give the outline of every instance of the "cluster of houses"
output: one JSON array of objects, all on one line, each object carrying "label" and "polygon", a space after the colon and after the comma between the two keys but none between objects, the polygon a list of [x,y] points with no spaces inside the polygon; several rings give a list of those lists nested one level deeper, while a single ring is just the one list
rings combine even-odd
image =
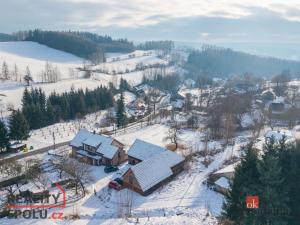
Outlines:
[{"label": "cluster of houses", "polygon": [[72,156],[87,163],[94,165],[117,166],[128,160],[128,165],[125,170],[122,171],[123,186],[141,194],[142,195],[148,195],[169,181],[182,171],[184,167],[185,158],[180,155],[164,148],[138,139],[137,138],[126,154],[124,149],[124,145],[115,139],[111,137],[98,134],[82,129],[77,134],[70,143],[72,150]]}]

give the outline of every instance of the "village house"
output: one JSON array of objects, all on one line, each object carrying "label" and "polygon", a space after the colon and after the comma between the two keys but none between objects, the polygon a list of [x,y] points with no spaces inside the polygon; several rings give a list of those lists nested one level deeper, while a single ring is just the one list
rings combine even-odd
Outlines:
[{"label": "village house", "polygon": [[295,136],[292,131],[283,129],[275,131],[276,130],[270,130],[266,132],[264,136],[266,141],[270,140],[272,137],[276,143],[279,143],[284,137],[286,143],[292,143],[296,141]]},{"label": "village house", "polygon": [[270,102],[269,107],[269,111],[273,114],[280,114],[285,112],[287,107],[285,103],[285,101],[283,97],[277,97],[272,101]]},{"label": "village house", "polygon": [[227,195],[229,192],[230,184],[230,180],[228,178],[221,176],[223,177],[221,177],[217,180],[215,181],[214,186],[215,191],[216,191],[224,195]]},{"label": "village house", "polygon": [[170,98],[170,102],[172,107],[173,107],[173,109],[177,111],[181,111],[183,109],[185,101],[185,98],[177,93],[176,94],[172,94]]},{"label": "village house", "polygon": [[141,140],[140,139],[136,139],[135,141],[128,151],[128,162],[130,165],[134,165],[143,161],[153,156],[161,153],[167,151],[167,149]]},{"label": "village house", "polygon": [[122,179],[123,177],[124,186],[128,188],[145,196],[150,194],[158,188],[164,184],[169,181],[182,171],[185,159],[181,156],[173,152],[166,149],[137,139],[128,152],[128,158],[130,166],[127,171],[123,174]]},{"label": "village house", "polygon": [[240,163],[238,162],[231,164],[215,172],[211,175],[211,183],[213,186],[214,190],[222,194],[227,195],[229,191],[230,186],[230,182],[233,180],[236,166]]},{"label": "village house", "polygon": [[124,145],[118,141],[110,137],[90,132],[82,128],[71,141],[69,145],[72,147],[72,155],[77,158],[80,158],[90,164],[95,165],[111,165],[115,166],[127,160],[127,156],[124,150]]}]

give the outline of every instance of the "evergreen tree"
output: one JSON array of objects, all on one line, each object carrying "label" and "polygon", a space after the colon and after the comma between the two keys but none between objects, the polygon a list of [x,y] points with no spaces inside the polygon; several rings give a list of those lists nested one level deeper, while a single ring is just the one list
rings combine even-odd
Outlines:
[{"label": "evergreen tree", "polygon": [[32,82],[33,82],[33,78],[32,78],[30,70],[28,66],[27,65],[26,70],[24,78],[23,78],[27,85],[28,87],[31,81]]},{"label": "evergreen tree", "polygon": [[123,93],[121,93],[120,97],[117,102],[117,112],[116,116],[117,126],[119,128],[124,126],[125,124],[126,115],[125,114],[124,97]]},{"label": "evergreen tree", "polygon": [[8,67],[5,61],[4,61],[2,65],[2,78],[6,80],[7,80],[11,77],[9,77],[9,72]]},{"label": "evergreen tree", "polygon": [[13,111],[9,119],[9,135],[12,140],[23,140],[28,138],[29,132],[29,126],[23,114],[23,113],[18,110],[17,111]]},{"label": "evergreen tree", "polygon": [[288,193],[285,187],[285,179],[279,159],[279,155],[281,150],[286,150],[287,148],[284,143],[284,141],[278,145],[274,140],[274,138],[269,139],[264,146],[264,153],[261,160],[259,164],[259,174],[261,185],[261,190],[259,195],[260,199],[260,207],[264,213],[260,216],[259,220],[261,224],[268,224],[281,225],[288,224],[288,219],[286,214],[282,214],[278,213],[289,209],[288,204]]},{"label": "evergreen tree", "polygon": [[47,124],[51,124],[50,125],[56,122],[55,121],[54,109],[50,102],[48,100],[47,105],[46,112]]},{"label": "evergreen tree", "polygon": [[26,107],[26,106],[31,104],[32,102],[31,96],[27,88],[28,87],[26,87],[23,93],[22,102],[22,107]]},{"label": "evergreen tree", "polygon": [[246,197],[249,196],[258,195],[260,186],[258,167],[258,159],[256,151],[253,148],[251,144],[250,144],[243,149],[245,153],[242,159],[240,164],[236,167],[235,171],[235,175],[233,181],[230,186],[230,191],[228,196],[226,196],[226,200],[223,207],[225,217],[231,220],[236,224],[254,224],[255,221],[257,221],[257,216],[246,208]]},{"label": "evergreen tree", "polygon": [[3,121],[1,119],[0,122],[0,152],[9,145],[9,140],[8,131]]},{"label": "evergreen tree", "polygon": [[129,84],[126,79],[121,78],[119,87],[120,91],[130,91],[131,89],[130,85]]},{"label": "evergreen tree", "polygon": [[[300,220],[300,203],[299,205],[300,199],[300,192],[299,194],[300,186],[300,143],[298,142],[296,146],[291,146],[287,149],[283,153],[281,156],[281,164],[283,169],[283,173],[285,177],[285,184],[284,188],[288,188],[289,204],[290,213],[287,213],[290,217],[288,221],[290,225],[298,225]],[[285,212],[287,212],[286,209]]]}]

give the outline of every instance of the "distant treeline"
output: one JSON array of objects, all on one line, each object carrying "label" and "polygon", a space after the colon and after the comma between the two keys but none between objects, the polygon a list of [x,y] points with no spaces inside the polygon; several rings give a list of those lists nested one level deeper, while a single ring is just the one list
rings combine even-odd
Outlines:
[{"label": "distant treeline", "polygon": [[16,37],[12,35],[1,33],[0,34],[0,42],[13,41],[17,40],[16,39]]},{"label": "distant treeline", "polygon": [[164,75],[162,74],[155,74],[153,77],[149,78],[145,76],[143,76],[142,80],[142,84],[148,84],[160,90],[166,91],[171,93],[175,93],[181,81],[180,76],[177,74]]},{"label": "distant treeline", "polygon": [[300,62],[289,60],[278,59],[269,57],[262,57],[245,53],[234,51],[230,49],[221,48],[213,46],[204,46],[202,51],[195,51],[190,54],[187,61],[186,67],[190,72],[196,76],[200,75],[213,76],[221,76],[225,77],[233,74],[237,74],[252,73],[256,75],[271,76],[281,73],[281,71],[285,70],[289,70],[292,75],[296,76],[300,76]]},{"label": "distant treeline", "polygon": [[86,32],[60,31],[44,31],[36,29],[37,30],[21,31],[14,34],[19,41],[31,41],[43,44],[49,47],[70,53],[83,58],[90,59],[91,57],[99,52],[122,52],[126,53],[134,50],[134,46],[132,42],[127,41],[126,39],[120,39],[114,40],[108,36],[99,36],[99,35]]},{"label": "distant treeline", "polygon": [[167,52],[170,52],[174,47],[174,42],[172,41],[167,40],[165,41],[147,41],[138,45],[137,44],[137,49],[144,50],[151,50],[158,49],[163,50]]},{"label": "distant treeline", "polygon": [[0,41],[31,41],[39,43],[55,49],[67,52],[86,59],[92,59],[96,57],[101,58],[96,61],[101,61],[103,57],[98,54],[104,55],[105,52],[117,52],[126,53],[131,52],[137,49],[144,50],[150,50],[159,49],[165,52],[169,52],[174,47],[174,43],[171,41],[150,41],[140,44],[136,46],[131,42],[126,39],[113,39],[109,36],[105,35],[101,36],[97,34],[88,32],[70,31],[47,31],[36,29],[35,30],[19,31],[11,35],[4,34],[0,34]]},{"label": "distant treeline", "polygon": [[22,112],[28,124],[30,129],[36,129],[62,121],[78,118],[90,113],[108,108],[113,106],[113,95],[111,89],[101,86],[93,90],[88,90],[87,88],[84,92],[81,88],[77,91],[73,89],[69,92],[65,92],[61,94],[58,94],[54,92],[47,98],[44,92],[40,89],[25,89],[22,100]]}]

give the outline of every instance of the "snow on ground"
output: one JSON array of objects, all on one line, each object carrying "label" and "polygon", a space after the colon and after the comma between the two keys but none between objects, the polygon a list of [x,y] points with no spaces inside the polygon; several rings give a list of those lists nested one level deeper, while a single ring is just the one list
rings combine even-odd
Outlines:
[{"label": "snow on ground", "polygon": [[167,135],[167,133],[169,129],[167,126],[158,124],[154,125],[148,126],[132,132],[131,130],[127,131],[126,132],[126,128],[123,134],[121,131],[115,138],[124,144],[128,146],[132,145],[136,138],[138,138],[145,141],[164,147],[167,143],[164,139]]},{"label": "snow on ground", "polygon": [[[131,92],[125,91],[124,93],[123,91],[124,101],[125,105],[126,105],[131,102],[135,100],[136,99],[136,95]],[[118,94],[114,96],[114,98],[116,101],[120,98],[120,94]]]},{"label": "snow on ground", "polygon": [[155,56],[141,56],[143,57],[139,57],[121,60],[110,62],[102,63],[91,68],[94,70],[99,70],[109,74],[120,73],[127,73],[136,70],[137,65],[142,64],[145,66],[150,66],[158,64],[162,65],[166,65],[169,63],[168,62],[159,58]]},{"label": "snow on ground", "polygon": [[29,139],[23,142],[29,146],[33,146],[34,149],[42,148],[53,144],[53,134],[54,132],[55,142],[57,143],[61,143],[69,141],[74,138],[79,129],[86,129],[92,132],[92,131],[101,132],[103,129],[98,126],[101,124],[101,121],[105,116],[106,111],[104,110],[92,114],[86,115],[84,119],[65,122],[57,123],[53,125],[48,126],[41,129],[31,131]]},{"label": "snow on ground", "polygon": [[75,69],[76,68],[82,66],[83,59],[71,54],[65,52],[50,48],[44,45],[39,44],[34,42],[24,41],[18,42],[0,42],[0,60],[1,66],[4,60],[7,64],[10,71],[13,71],[15,64],[16,64],[20,73],[24,75],[27,66],[29,66],[31,73],[33,77],[34,81],[40,80],[40,73],[44,70],[46,61],[57,67],[61,73],[61,78],[69,78],[70,75],[69,70],[71,68]]},{"label": "snow on ground", "polygon": [[140,84],[142,81],[143,75],[143,71],[134,71],[136,72],[131,72],[122,74],[114,75],[107,74],[95,72],[92,73],[92,78],[96,80],[108,83],[111,82],[116,86],[118,86],[121,79],[121,78],[126,79],[129,84],[133,86]]},{"label": "snow on ground", "polygon": [[[181,224],[218,224],[215,217],[220,215],[221,209],[223,202],[223,196],[208,188],[205,183],[208,175],[212,172],[222,167],[224,162],[229,159],[232,154],[233,148],[230,146],[223,148],[220,142],[212,141],[207,144],[212,149],[221,149],[221,151],[214,156],[212,162],[207,168],[202,164],[203,158],[196,156],[190,165],[190,169],[182,172],[170,182],[164,185],[160,188],[150,195],[145,197],[126,189],[119,192],[107,188],[109,181],[114,177],[114,173],[107,174],[103,172],[104,166],[92,166],[94,182],[88,185],[89,194],[77,202],[68,204],[67,208],[60,210],[66,215],[77,213],[80,215],[80,220],[68,221],[68,224],[131,224],[136,223],[137,219],[140,224]],[[115,138],[128,146],[132,144],[136,138],[165,147],[168,141],[164,140],[168,133],[169,127],[161,124],[155,124],[149,126],[140,128],[133,131],[131,129],[116,133]],[[201,150],[204,146],[201,140],[202,134],[197,131],[183,129],[180,133],[180,142],[196,151]],[[133,217],[126,219],[118,217],[120,211],[119,203],[125,199],[127,195],[131,195],[133,203],[132,212]],[[40,220],[35,221],[20,219],[17,221],[23,224],[40,224]],[[52,220],[43,220],[43,224],[65,224],[63,222]],[[11,220],[6,219],[2,219],[2,224],[11,224]],[[59,124],[62,130],[68,130],[63,128],[67,124]],[[45,157],[41,157],[46,161],[49,156]],[[96,189],[97,197],[93,194]],[[89,120],[96,120],[92,116]],[[36,137],[42,139],[42,135]],[[43,133],[39,130],[39,134]],[[48,140],[52,140],[50,136]],[[177,153],[181,154],[181,150]]]},{"label": "snow on ground", "polygon": [[[55,91],[57,93],[62,93],[70,90],[73,85],[75,89],[83,88],[82,89],[90,88],[88,89],[93,89],[101,85],[105,85],[108,84],[104,81],[96,81],[92,79],[73,79],[75,80],[69,79],[71,80],[66,80],[60,81],[56,83],[46,83],[34,84],[30,87],[37,88],[41,88],[48,96],[51,92]],[[25,86],[17,82],[5,81],[6,82],[0,81],[0,93],[7,95],[4,97],[0,97],[2,101],[1,102],[4,108],[3,110],[5,111],[7,104],[13,104],[15,108],[16,109],[21,107],[21,101]]]}]

